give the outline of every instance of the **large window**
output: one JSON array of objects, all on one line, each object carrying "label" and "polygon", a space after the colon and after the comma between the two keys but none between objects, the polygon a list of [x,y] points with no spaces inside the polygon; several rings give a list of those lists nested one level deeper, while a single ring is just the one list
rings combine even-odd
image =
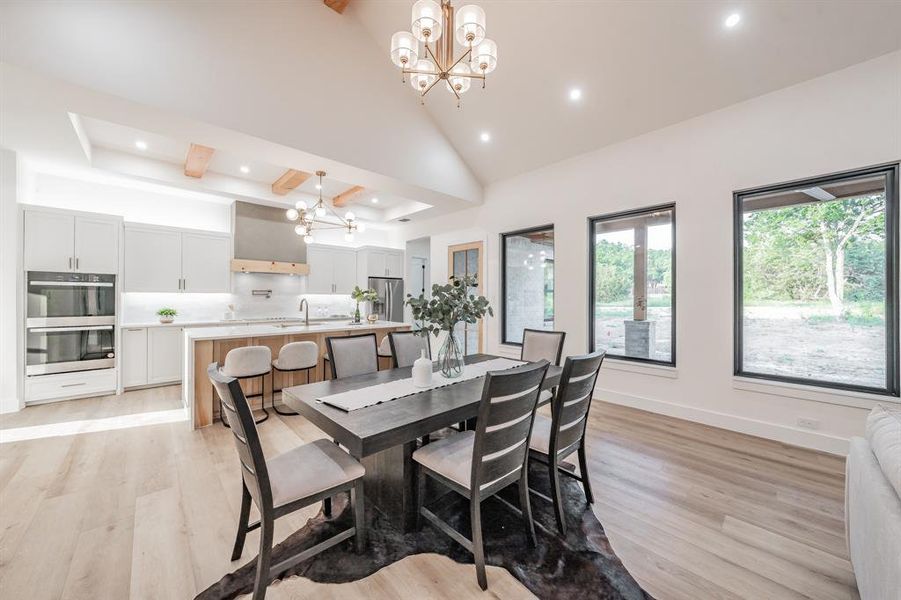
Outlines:
[{"label": "large window", "polygon": [[590,288],[589,293],[589,337],[591,350],[605,349],[609,357],[671,365],[675,365],[675,205],[666,205],[589,219]]},{"label": "large window", "polygon": [[552,225],[502,234],[501,238],[502,290],[502,344],[522,344],[524,328],[553,330],[554,326],[554,231]]},{"label": "large window", "polygon": [[735,193],[735,373],[739,375],[898,395],[898,164]]}]

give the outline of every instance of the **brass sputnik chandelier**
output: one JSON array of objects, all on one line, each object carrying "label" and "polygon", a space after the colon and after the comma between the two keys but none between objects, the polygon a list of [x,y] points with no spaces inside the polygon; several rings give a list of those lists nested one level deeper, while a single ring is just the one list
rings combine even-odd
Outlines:
[{"label": "brass sputnik chandelier", "polygon": [[[335,229],[345,229],[344,237],[345,241],[353,241],[355,232],[364,230],[363,224],[357,222],[353,212],[349,211],[342,217],[330,206],[324,203],[322,196],[322,178],[327,174],[320,170],[315,173],[320,178],[317,186],[319,193],[318,200],[312,207],[308,208],[306,202],[300,200],[295,203],[295,208],[286,210],[286,216],[289,221],[300,221],[293,231],[299,236],[303,236],[304,243],[309,244],[315,243],[314,230]],[[322,220],[330,214],[340,222],[336,223]]]},{"label": "brass sputnik chandelier", "polygon": [[[446,87],[456,97],[459,108],[462,94],[469,90],[473,79],[481,80],[484,89],[487,74],[493,71],[497,64],[497,44],[492,40],[486,38],[486,21],[484,9],[475,5],[465,5],[455,12],[449,0],[440,0],[440,4],[432,0],[419,0],[412,7],[412,32],[400,31],[391,36],[391,61],[401,69],[404,77],[409,74],[412,87],[417,90],[422,98],[440,81],[445,81]],[[454,38],[465,51],[456,60]],[[423,43],[424,51],[420,53],[419,42]]]}]

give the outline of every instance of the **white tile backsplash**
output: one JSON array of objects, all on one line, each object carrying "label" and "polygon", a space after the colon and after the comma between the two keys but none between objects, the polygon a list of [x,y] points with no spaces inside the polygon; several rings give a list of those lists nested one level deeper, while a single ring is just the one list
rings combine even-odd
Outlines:
[{"label": "white tile backsplash", "polygon": [[[247,319],[269,317],[297,317],[303,315],[299,310],[300,298],[306,298],[310,304],[309,315],[311,319],[353,315],[355,304],[348,295],[305,294],[306,277],[298,276],[236,273],[233,278],[232,294],[148,293],[123,293],[122,298],[122,320],[124,324],[153,322],[157,320],[156,311],[164,307],[175,308],[178,312],[177,320],[187,322],[211,322],[225,319],[230,304],[234,305],[236,319]],[[253,290],[271,290],[271,296],[253,296]]]}]

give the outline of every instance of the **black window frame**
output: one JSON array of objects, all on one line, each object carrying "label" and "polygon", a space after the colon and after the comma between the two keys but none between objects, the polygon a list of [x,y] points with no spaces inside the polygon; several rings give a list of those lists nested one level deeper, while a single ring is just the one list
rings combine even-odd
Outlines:
[{"label": "black window frame", "polygon": [[672,230],[671,268],[672,276],[671,305],[671,352],[669,361],[612,354],[607,354],[606,359],[644,364],[656,365],[675,368],[677,357],[677,252],[677,214],[675,202],[592,216],[588,218],[588,280],[589,284],[588,295],[588,352],[596,351],[594,326],[595,314],[595,265],[594,261],[596,248],[594,229],[596,223],[609,220],[615,220],[632,216],[637,216],[664,210],[671,210],[672,218],[671,226]]},{"label": "black window frame", "polygon": [[[899,397],[901,386],[899,379],[899,321],[898,317],[899,297],[899,232],[899,163],[895,162],[769,185],[733,191],[733,305],[734,309],[733,326],[734,353],[733,358],[733,374],[740,377],[802,385],[821,388]],[[743,282],[743,217],[742,202],[745,197],[791,190],[800,187],[814,187],[833,183],[837,181],[881,174],[886,176],[886,379],[886,388],[873,388],[868,386],[795,377],[750,372],[743,370],[743,315],[744,311]]]},{"label": "black window frame", "polygon": [[[504,345],[521,347],[523,342],[507,341],[506,318],[507,307],[506,302],[506,290],[507,286],[506,277],[506,238],[550,230],[555,233],[555,228],[554,223],[549,223],[544,225],[506,232],[499,234],[501,252],[500,259],[501,275],[500,279],[501,309],[500,321],[501,333],[501,344]],[[556,280],[554,283],[554,320],[556,328]],[[556,237],[554,237],[554,245],[556,251]],[[556,279],[556,268],[553,275]]]}]

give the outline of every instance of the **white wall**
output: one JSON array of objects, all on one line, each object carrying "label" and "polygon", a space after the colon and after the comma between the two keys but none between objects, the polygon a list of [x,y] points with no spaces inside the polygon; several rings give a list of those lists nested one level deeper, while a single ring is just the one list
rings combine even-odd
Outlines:
[{"label": "white wall", "polygon": [[[447,245],[483,239],[486,243],[486,289],[494,307],[499,307],[499,233],[547,223],[555,223],[556,328],[567,331],[566,354],[583,353],[587,348],[587,216],[675,201],[677,208],[677,369],[631,368],[609,359],[597,389],[600,398],[796,444],[841,453],[847,449],[847,437],[862,434],[868,401],[819,392],[809,395],[816,400],[787,397],[782,387],[763,393],[736,389],[732,373],[732,191],[901,159],[901,51],[877,59],[489,186],[484,206],[407,227],[408,239],[430,235],[434,282],[447,278]],[[500,320],[496,317],[487,322],[488,351],[509,352],[498,345]],[[797,428],[798,417],[818,418],[822,427],[816,432]]]},{"label": "white wall", "polygon": [[16,153],[5,149],[0,149],[0,413],[16,411],[20,408],[20,374],[22,370],[22,362],[19,347],[21,326],[18,287],[21,237],[17,203],[19,184],[19,163]]}]

